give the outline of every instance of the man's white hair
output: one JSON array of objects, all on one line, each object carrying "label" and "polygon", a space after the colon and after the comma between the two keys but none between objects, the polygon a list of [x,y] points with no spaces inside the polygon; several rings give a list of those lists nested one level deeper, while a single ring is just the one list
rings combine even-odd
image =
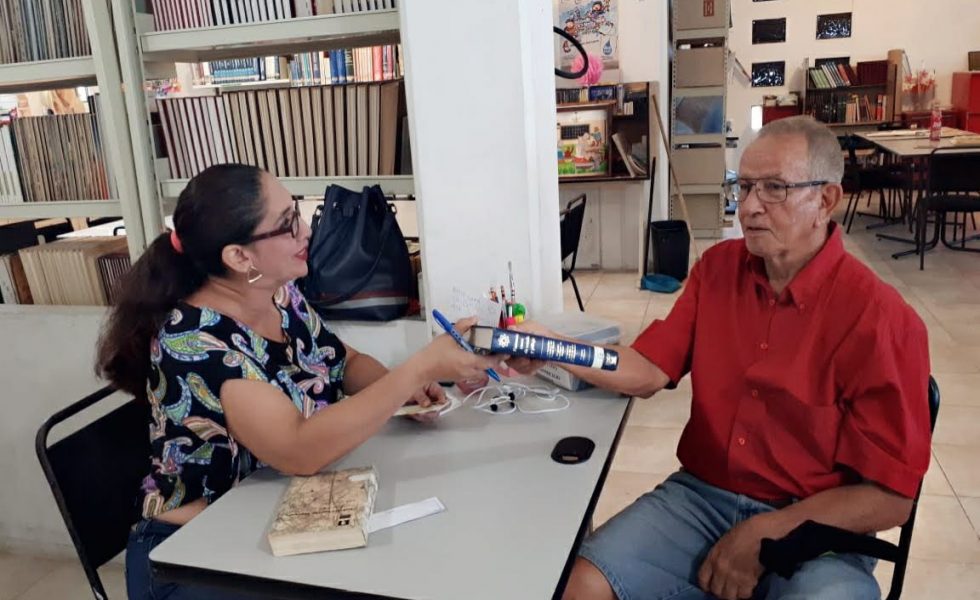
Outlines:
[{"label": "man's white hair", "polygon": [[777,136],[801,136],[806,140],[810,177],[814,180],[823,180],[840,184],[844,173],[844,161],[839,141],[834,133],[825,125],[808,116],[795,116],[773,121],[763,127],[760,131],[756,139]]}]

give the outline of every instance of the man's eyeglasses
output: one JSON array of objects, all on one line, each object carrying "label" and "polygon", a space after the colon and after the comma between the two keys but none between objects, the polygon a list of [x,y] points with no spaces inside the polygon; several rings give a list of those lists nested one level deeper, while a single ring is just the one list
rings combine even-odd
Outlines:
[{"label": "man's eyeglasses", "polygon": [[737,203],[744,201],[754,189],[760,201],[769,204],[781,203],[787,200],[788,190],[792,189],[814,187],[830,183],[824,180],[818,180],[792,183],[788,183],[778,178],[764,178],[762,179],[740,179],[725,183],[723,187],[726,200]]},{"label": "man's eyeglasses", "polygon": [[246,243],[251,243],[262,240],[287,234],[290,234],[293,238],[297,238],[299,234],[299,226],[301,217],[299,207],[298,200],[294,200],[294,209],[287,223],[281,227],[269,232],[254,235],[248,239]]}]

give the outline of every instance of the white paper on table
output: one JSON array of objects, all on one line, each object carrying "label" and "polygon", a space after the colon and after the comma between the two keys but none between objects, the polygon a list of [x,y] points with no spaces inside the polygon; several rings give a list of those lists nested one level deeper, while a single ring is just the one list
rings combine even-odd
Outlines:
[{"label": "white paper on table", "polygon": [[452,290],[452,296],[451,305],[445,313],[448,318],[454,322],[460,319],[474,316],[478,316],[478,325],[492,327],[496,327],[499,323],[502,308],[501,304],[487,298],[471,296],[461,289],[454,286]]},{"label": "white paper on table", "polygon": [[368,529],[371,533],[402,524],[403,523],[433,515],[444,511],[445,507],[437,497],[431,497],[427,499],[413,503],[403,505],[384,511],[375,513],[369,518]]}]

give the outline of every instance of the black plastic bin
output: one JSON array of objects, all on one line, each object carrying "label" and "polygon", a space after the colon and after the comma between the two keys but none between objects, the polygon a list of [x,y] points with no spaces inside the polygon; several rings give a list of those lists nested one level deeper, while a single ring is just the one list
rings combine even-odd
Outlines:
[{"label": "black plastic bin", "polygon": [[688,271],[690,239],[685,220],[666,220],[651,222],[651,243],[653,250],[653,273],[668,275],[680,281],[686,279]]}]

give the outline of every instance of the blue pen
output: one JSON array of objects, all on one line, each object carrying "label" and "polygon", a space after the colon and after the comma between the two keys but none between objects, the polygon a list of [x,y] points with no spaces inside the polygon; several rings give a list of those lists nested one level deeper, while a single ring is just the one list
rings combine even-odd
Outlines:
[{"label": "blue pen", "polygon": [[[432,312],[434,318],[439,325],[463,348],[471,353],[475,353],[474,349],[455,329],[448,319],[440,312],[434,309]],[[501,378],[491,367],[485,370],[489,376],[496,381],[500,382]]]}]

